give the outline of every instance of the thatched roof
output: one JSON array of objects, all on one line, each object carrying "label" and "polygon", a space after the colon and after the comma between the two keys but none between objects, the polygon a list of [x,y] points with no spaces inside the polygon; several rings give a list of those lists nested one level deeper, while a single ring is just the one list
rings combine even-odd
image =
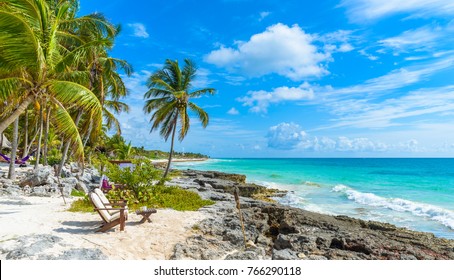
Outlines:
[{"label": "thatched roof", "polygon": [[0,137],[0,148],[6,148],[11,149],[11,142],[7,139],[5,135],[2,134]]}]

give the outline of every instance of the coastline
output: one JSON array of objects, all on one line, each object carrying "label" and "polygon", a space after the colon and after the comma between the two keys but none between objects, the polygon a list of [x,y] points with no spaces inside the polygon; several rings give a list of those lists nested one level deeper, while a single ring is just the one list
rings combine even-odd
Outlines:
[{"label": "coastline", "polygon": [[[171,162],[195,162],[206,161],[210,159],[208,158],[175,158],[171,160],[173,161]],[[151,162],[152,164],[161,163],[167,163],[168,161],[168,159],[161,159],[157,160],[152,160]]]},{"label": "coastline", "polygon": [[436,237],[433,233],[420,232],[398,227],[392,224],[317,213],[276,203],[265,202],[248,197],[241,197],[241,206],[244,217],[248,246],[245,250],[237,209],[231,193],[231,186],[237,186],[243,194],[249,192],[251,184],[245,183],[246,175],[224,173],[216,171],[189,170],[180,170],[184,178],[171,180],[169,183],[198,192],[203,198],[217,201],[208,211],[211,215],[198,226],[199,234],[188,238],[184,244],[177,244],[172,259],[230,259],[323,260],[343,259],[348,260],[417,260],[454,259],[454,240]]},{"label": "coastline", "polygon": [[239,173],[247,175],[248,182],[289,191],[288,195],[278,199],[282,204],[320,213],[334,215],[343,215],[359,219],[390,223],[417,231],[434,233],[438,237],[454,239],[454,191],[452,183],[453,176],[450,171],[454,166],[454,159],[447,162],[437,159],[337,159],[304,159],[283,159],[215,159],[199,164],[175,164],[175,168],[180,169],[215,170],[230,173]]},{"label": "coastline", "polygon": [[[216,204],[193,211],[180,212],[168,209],[158,209],[158,213],[152,216],[152,223],[138,224],[139,217],[132,212],[126,224],[126,232],[119,232],[118,227],[105,233],[93,233],[101,219],[94,213],[79,213],[67,212],[68,205],[64,205],[61,196],[52,189],[52,184],[24,189],[5,179],[0,179],[0,203],[2,210],[0,221],[1,234],[0,239],[0,259],[135,259],[218,260],[333,260],[337,259],[354,260],[378,260],[383,259],[406,260],[423,260],[437,259],[454,260],[454,241],[436,237],[432,234],[407,230],[390,224],[360,220],[343,216],[324,215],[254,198],[256,194],[264,194],[261,199],[283,194],[258,185],[246,183],[246,176],[212,171],[180,170],[181,176],[166,183],[197,192],[202,198],[214,200]],[[96,187],[98,178],[95,170],[86,170],[85,177],[79,177],[69,166],[67,172],[74,177],[64,179],[64,184],[85,182],[89,187]],[[232,191],[237,186],[240,191],[240,203],[244,220],[247,243],[246,247]]]}]

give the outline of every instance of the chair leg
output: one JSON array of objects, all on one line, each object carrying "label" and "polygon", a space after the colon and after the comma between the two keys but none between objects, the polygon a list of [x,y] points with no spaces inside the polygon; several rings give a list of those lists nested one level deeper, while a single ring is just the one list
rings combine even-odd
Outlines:
[{"label": "chair leg", "polygon": [[119,224],[120,224],[120,220],[118,219],[116,220],[115,220],[111,222],[105,224],[100,228],[97,230],[95,231],[98,232],[104,232],[110,229]]},{"label": "chair leg", "polygon": [[124,209],[121,209],[120,212],[120,231],[124,231],[125,227],[125,222],[126,218],[125,216]]}]

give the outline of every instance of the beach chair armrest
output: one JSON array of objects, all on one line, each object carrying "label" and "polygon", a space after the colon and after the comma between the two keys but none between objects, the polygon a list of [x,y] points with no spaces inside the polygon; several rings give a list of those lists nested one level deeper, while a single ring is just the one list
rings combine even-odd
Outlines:
[{"label": "beach chair armrest", "polygon": [[106,211],[113,210],[121,210],[119,211],[124,210],[126,210],[126,208],[94,208],[94,211],[101,210],[108,210]]},{"label": "beach chair armrest", "polygon": [[115,203],[106,203],[103,205],[108,206],[121,206],[125,207],[126,205],[126,203],[117,203],[113,202]]},{"label": "beach chair armrest", "polygon": [[113,199],[109,200],[115,203],[127,203],[128,201],[129,200],[121,199],[115,199],[117,200]]}]

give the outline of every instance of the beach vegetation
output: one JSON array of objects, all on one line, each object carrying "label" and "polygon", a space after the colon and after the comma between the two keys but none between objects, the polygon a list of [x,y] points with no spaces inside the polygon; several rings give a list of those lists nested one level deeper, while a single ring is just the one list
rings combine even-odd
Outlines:
[{"label": "beach vegetation", "polygon": [[[165,186],[163,181],[161,180],[163,171],[156,168],[147,160],[143,159],[133,160],[131,166],[121,167],[115,164],[106,163],[105,173],[110,180],[115,183],[107,194],[108,199],[123,199],[128,201],[128,205],[130,209],[137,209],[142,206],[161,208],[171,208],[182,211],[191,210],[196,210],[203,206],[212,205],[211,201],[201,199],[199,195],[193,192],[189,191],[173,186]],[[172,174],[178,174],[177,170]]]},{"label": "beach vegetation", "polygon": [[83,197],[85,196],[85,192],[74,189],[72,189],[71,194],[71,196],[78,197]]},{"label": "beach vegetation", "polygon": [[[195,211],[203,207],[214,204],[214,202],[210,200],[204,200],[196,193],[191,191],[182,189],[176,186],[152,185],[143,188],[140,192],[138,196],[133,192],[127,189],[115,189],[108,192],[107,195],[108,199],[121,199],[128,200],[128,208],[132,211],[138,210],[141,207],[145,206],[149,208],[170,208],[179,211]],[[85,194],[84,198],[74,201],[71,205],[68,211],[75,212],[93,212],[93,206]]]},{"label": "beach vegetation", "polygon": [[94,208],[92,204],[89,200],[87,195],[85,195],[84,198],[78,199],[72,202],[68,210],[68,211],[73,212],[93,212],[94,210]]},{"label": "beach vegetation", "polygon": [[190,100],[207,94],[211,95],[215,94],[215,88],[205,88],[192,91],[193,83],[197,73],[197,68],[194,62],[185,58],[185,64],[181,70],[178,61],[167,59],[162,69],[158,70],[150,76],[147,82],[148,90],[144,95],[145,101],[144,110],[146,114],[151,114],[150,122],[152,123],[151,132],[159,128],[159,133],[166,141],[171,137],[171,143],[167,166],[163,175],[164,179],[169,171],[173,155],[175,135],[178,127],[178,138],[181,142],[188,133],[190,126],[190,121],[189,112],[194,113],[204,128],[209,124],[209,117],[207,112]]}]

